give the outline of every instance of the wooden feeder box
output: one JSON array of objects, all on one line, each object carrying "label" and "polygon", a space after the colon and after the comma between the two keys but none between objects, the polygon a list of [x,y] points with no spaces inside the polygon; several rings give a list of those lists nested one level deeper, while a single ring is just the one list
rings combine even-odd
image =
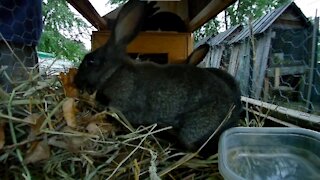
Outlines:
[{"label": "wooden feeder box", "polygon": [[[183,63],[186,58],[193,49],[193,42],[192,33],[162,32],[141,32],[129,45],[126,52],[133,54],[154,54],[163,55],[167,57],[169,63]],[[101,46],[109,39],[110,35],[110,31],[95,31],[92,35],[92,48],[93,50]]]},{"label": "wooden feeder box", "polygon": [[[227,0],[223,1],[219,0],[200,0],[196,1],[190,0],[179,0],[175,1],[157,1],[156,7],[161,8],[156,12],[170,12],[180,17],[186,26],[185,32],[161,31],[150,31],[140,32],[138,36],[128,46],[127,51],[129,54],[164,55],[167,59],[167,63],[184,63],[184,61],[193,49],[193,39],[192,32],[214,17],[230,5],[236,1],[234,0]],[[92,34],[92,50],[93,50],[101,46],[106,42],[110,35],[110,30],[111,22],[109,25],[110,20],[115,20],[122,6],[120,6],[106,15],[102,17],[98,14],[94,8],[88,0],[84,0],[80,1],[76,0],[67,0],[70,4],[82,14],[98,31],[94,31]]]}]

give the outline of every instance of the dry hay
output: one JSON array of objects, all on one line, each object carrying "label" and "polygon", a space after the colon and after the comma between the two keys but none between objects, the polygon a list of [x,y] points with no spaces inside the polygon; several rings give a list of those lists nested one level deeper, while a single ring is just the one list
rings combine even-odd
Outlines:
[{"label": "dry hay", "polygon": [[160,129],[154,125],[147,127],[141,127],[134,129],[120,113],[113,109],[104,109],[95,105],[91,97],[79,98],[77,92],[74,88],[72,81],[75,71],[70,69],[69,74],[62,74],[58,77],[54,76],[43,78],[39,75],[31,77],[26,81],[18,83],[11,93],[7,93],[0,89],[0,159],[1,167],[0,171],[1,179],[105,179],[223,179],[218,172],[217,154],[205,159],[198,158],[197,153],[180,152],[172,147],[170,143],[154,136],[156,134],[167,130],[171,127]]}]

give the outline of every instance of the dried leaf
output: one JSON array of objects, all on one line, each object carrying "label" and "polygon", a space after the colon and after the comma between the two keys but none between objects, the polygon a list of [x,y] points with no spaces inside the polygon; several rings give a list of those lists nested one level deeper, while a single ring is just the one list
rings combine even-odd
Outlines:
[{"label": "dried leaf", "polygon": [[105,123],[98,121],[93,121],[95,122],[90,122],[87,126],[86,128],[89,133],[93,134],[97,134],[101,133],[105,134],[106,133],[110,133],[114,131],[115,131],[116,128],[110,123]]},{"label": "dried leaf", "polygon": [[75,104],[75,99],[73,98],[68,98],[64,103],[62,109],[63,107],[63,114],[64,118],[66,121],[68,126],[74,128],[77,126],[76,118],[76,114],[77,110]]},{"label": "dried leaf", "polygon": [[45,119],[45,116],[37,113],[32,113],[34,114],[29,115],[26,119],[31,122],[33,123],[30,126],[30,132],[29,137],[34,137],[40,134],[41,134],[41,133],[40,129]]},{"label": "dried leaf", "polygon": [[37,121],[37,119],[39,119],[41,115],[37,113],[33,113],[23,119],[24,122],[34,125],[36,125]]},{"label": "dried leaf", "polygon": [[64,149],[68,149],[68,144],[59,137],[61,136],[54,136],[48,139],[48,143],[49,145]]},{"label": "dried leaf", "polygon": [[28,150],[25,158],[24,161],[26,164],[33,163],[43,160],[48,159],[50,156],[50,147],[46,141],[37,141],[32,143],[30,149]]},{"label": "dried leaf", "polygon": [[88,132],[94,134],[98,134],[99,133],[99,129],[98,125],[94,122],[92,122],[88,124],[86,128]]},{"label": "dried leaf", "polygon": [[0,122],[0,151],[2,149],[5,143],[5,122]]},{"label": "dried leaf", "polygon": [[[88,140],[88,137],[78,136],[80,137],[74,136],[54,136],[50,138],[49,137],[48,144],[50,145],[64,149],[75,153],[79,151],[80,150],[82,146],[86,145],[86,141]],[[66,126],[64,131],[68,131]],[[73,132],[75,132],[74,130]]]},{"label": "dried leaf", "polygon": [[60,73],[59,78],[63,86],[65,94],[68,97],[78,97],[79,92],[74,83],[74,78],[77,73],[77,69],[71,67],[67,73]]},{"label": "dried leaf", "polygon": [[81,148],[81,147],[85,146],[88,139],[87,137],[69,137],[66,139],[68,142],[68,147],[69,151],[74,152],[78,152]]},{"label": "dried leaf", "polygon": [[94,114],[94,115],[90,117],[90,121],[95,122],[102,122],[100,123],[104,122],[105,118],[106,120],[107,115],[104,110],[103,112]]},{"label": "dried leaf", "polygon": [[89,133],[94,134],[98,134],[103,133],[103,134],[107,133],[111,134],[109,133],[115,132],[117,128],[111,123],[106,122],[107,116],[107,115],[104,110],[103,112],[88,116],[87,119],[88,119],[86,125],[87,123],[86,129]]}]

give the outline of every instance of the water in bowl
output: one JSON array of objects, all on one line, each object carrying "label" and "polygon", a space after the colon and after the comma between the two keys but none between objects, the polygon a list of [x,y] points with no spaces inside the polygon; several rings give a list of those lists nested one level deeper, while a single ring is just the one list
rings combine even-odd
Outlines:
[{"label": "water in bowl", "polygon": [[228,162],[230,169],[237,174],[245,179],[264,180],[293,180],[297,179],[312,180],[320,180],[320,158],[314,154],[309,151],[302,149],[289,146],[268,146],[264,147],[249,146],[245,147],[241,147],[230,149],[228,153]]}]

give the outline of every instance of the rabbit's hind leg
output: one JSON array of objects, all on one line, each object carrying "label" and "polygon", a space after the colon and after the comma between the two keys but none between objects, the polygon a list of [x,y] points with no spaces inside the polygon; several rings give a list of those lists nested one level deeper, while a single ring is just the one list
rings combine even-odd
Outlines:
[{"label": "rabbit's hind leg", "polygon": [[[194,111],[186,113],[182,116],[180,116],[180,127],[178,137],[181,144],[186,148],[191,151],[195,151],[202,146],[205,141],[211,136],[223,121],[227,114],[227,110],[217,107],[217,104],[213,103],[215,104],[206,105]],[[233,119],[228,119],[226,124],[222,127],[208,143],[206,149],[213,153],[217,151],[217,148],[219,137],[222,131],[233,124]]]}]

